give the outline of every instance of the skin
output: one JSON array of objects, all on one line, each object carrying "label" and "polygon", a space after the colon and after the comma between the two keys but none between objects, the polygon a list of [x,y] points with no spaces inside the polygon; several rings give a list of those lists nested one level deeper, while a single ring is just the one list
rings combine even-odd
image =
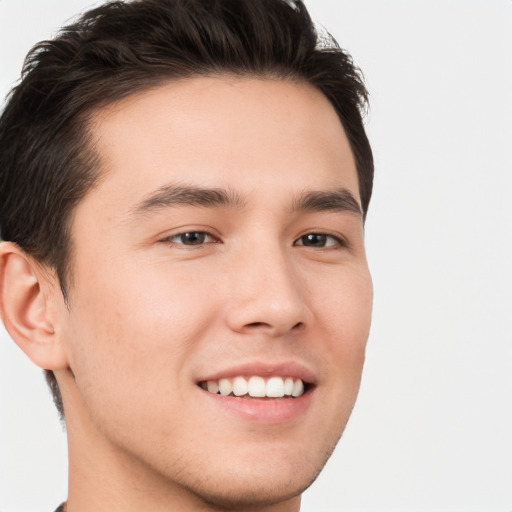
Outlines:
[{"label": "skin", "polygon": [[[102,180],[77,207],[71,223],[72,253],[69,310],[63,302],[55,276],[11,244],[1,246],[4,322],[13,337],[37,365],[54,370],[63,395],[69,445],[70,469],[68,512],[113,510],[192,511],[235,510],[298,511],[301,492],[310,485],[329,457],[346,424],[358,392],[371,316],[372,288],[365,254],[361,214],[348,210],[293,210],[294,199],[307,192],[346,189],[360,202],[354,159],[339,119],[326,97],[309,85],[274,80],[199,77],[165,85],[132,96],[97,113],[90,129],[102,161]],[[246,363],[264,365],[282,361],[300,364],[314,376],[314,385],[303,411],[284,421],[259,421],[218,406],[196,383],[204,377]],[[143,206],[146,199],[163,187],[178,186],[224,189],[239,199],[236,204],[211,206],[182,204]],[[197,245],[184,245],[184,232],[208,232]],[[310,245],[305,234],[327,234],[322,243]]]}]

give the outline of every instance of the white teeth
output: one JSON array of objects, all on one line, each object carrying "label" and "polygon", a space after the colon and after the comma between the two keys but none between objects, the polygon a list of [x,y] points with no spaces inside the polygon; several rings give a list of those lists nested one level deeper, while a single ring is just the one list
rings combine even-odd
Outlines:
[{"label": "white teeth", "polygon": [[225,378],[219,380],[219,388],[220,394],[226,396],[232,393],[232,384],[230,380]]},{"label": "white teeth", "polygon": [[282,377],[272,377],[267,381],[266,390],[266,395],[269,397],[280,397],[284,396],[284,383]]},{"label": "white teeth", "polygon": [[290,395],[292,394],[294,382],[292,378],[291,377],[287,377],[284,383],[284,394],[289,396]]},{"label": "white teeth", "polygon": [[207,381],[207,389],[210,393],[214,393],[215,394],[219,392],[219,386],[217,381]]},{"label": "white teeth", "polygon": [[224,396],[233,395],[238,397],[248,395],[252,397],[259,398],[267,397],[272,398],[280,398],[285,396],[298,397],[304,394],[304,382],[300,379],[294,379],[291,377],[282,378],[284,377],[274,376],[266,379],[260,376],[252,376],[248,380],[240,375],[232,379],[224,378],[217,381],[211,380],[201,383],[201,387],[211,393],[216,394],[220,394]]},{"label": "white teeth", "polygon": [[236,377],[233,381],[233,394],[236,396],[242,396],[247,394],[249,389],[247,381],[242,377]]},{"label": "white teeth", "polygon": [[254,376],[249,379],[248,388],[248,392],[251,397],[266,397],[266,387],[264,379],[262,377]]},{"label": "white teeth", "polygon": [[292,394],[293,397],[297,397],[301,396],[304,392],[304,387],[303,383],[301,379],[294,380],[294,384]]}]

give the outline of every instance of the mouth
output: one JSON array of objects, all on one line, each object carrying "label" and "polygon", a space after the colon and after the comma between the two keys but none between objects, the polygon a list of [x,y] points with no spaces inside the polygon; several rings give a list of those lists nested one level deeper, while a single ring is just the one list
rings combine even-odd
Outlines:
[{"label": "mouth", "polygon": [[285,376],[273,376],[267,377],[256,375],[248,377],[240,375],[232,378],[222,378],[215,380],[208,380],[200,381],[198,384],[202,389],[212,394],[216,395],[237,397],[249,399],[294,399],[303,395],[313,386],[299,377]]},{"label": "mouth", "polygon": [[294,424],[308,412],[314,402],[313,396],[318,384],[316,373],[303,364],[294,361],[269,363],[269,362],[254,361],[228,368],[220,369],[213,373],[201,376],[196,382],[197,388],[203,396],[204,415],[210,412],[215,416],[226,413],[235,416],[252,425],[258,424],[268,426],[273,425]]}]

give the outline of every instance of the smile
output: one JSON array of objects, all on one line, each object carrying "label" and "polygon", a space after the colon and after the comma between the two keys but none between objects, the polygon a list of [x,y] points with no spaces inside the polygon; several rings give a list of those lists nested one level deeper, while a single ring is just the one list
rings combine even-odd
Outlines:
[{"label": "smile", "polygon": [[222,378],[218,380],[213,380],[203,381],[199,383],[202,388],[210,393],[225,396],[264,398],[284,398],[282,397],[297,398],[304,394],[305,389],[305,385],[302,379],[298,378],[274,376],[267,378],[260,376],[251,376],[249,379],[242,376],[238,376],[233,378]]}]

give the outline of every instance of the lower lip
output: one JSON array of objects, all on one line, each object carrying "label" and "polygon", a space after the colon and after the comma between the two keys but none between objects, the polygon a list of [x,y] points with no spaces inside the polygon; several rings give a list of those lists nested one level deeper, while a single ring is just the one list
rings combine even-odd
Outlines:
[{"label": "lower lip", "polygon": [[230,413],[235,414],[245,419],[254,423],[267,424],[279,424],[291,421],[302,416],[311,404],[313,388],[308,390],[300,397],[292,398],[263,399],[253,398],[247,398],[214,394],[200,388],[197,388],[209,402],[209,403]]}]

